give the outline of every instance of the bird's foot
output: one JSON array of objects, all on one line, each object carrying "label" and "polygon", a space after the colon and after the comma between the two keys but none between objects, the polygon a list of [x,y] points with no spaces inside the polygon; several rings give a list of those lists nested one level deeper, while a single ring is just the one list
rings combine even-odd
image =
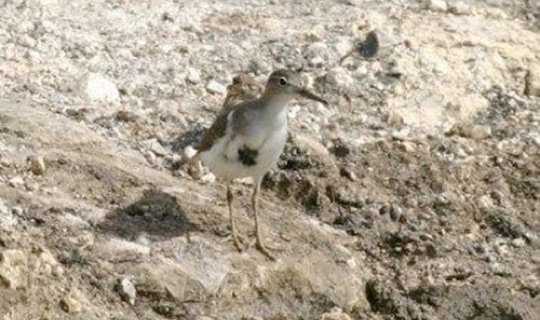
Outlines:
[{"label": "bird's foot", "polygon": [[250,247],[255,246],[256,249],[268,258],[273,261],[277,260],[274,255],[274,254],[270,253],[270,251],[279,252],[283,252],[284,250],[283,248],[274,246],[269,246],[262,242],[261,239],[257,238],[257,239],[250,243]]},{"label": "bird's foot", "polygon": [[231,233],[231,237],[235,246],[239,252],[243,252],[246,248],[245,242],[246,244],[246,240],[244,237],[234,233]]},{"label": "bird's foot", "polygon": [[215,234],[222,237],[226,238],[225,242],[227,242],[232,241],[239,252],[241,252],[245,250],[245,249],[249,247],[249,242],[245,237],[240,235],[236,232],[231,232],[221,229],[223,230],[215,230]]}]

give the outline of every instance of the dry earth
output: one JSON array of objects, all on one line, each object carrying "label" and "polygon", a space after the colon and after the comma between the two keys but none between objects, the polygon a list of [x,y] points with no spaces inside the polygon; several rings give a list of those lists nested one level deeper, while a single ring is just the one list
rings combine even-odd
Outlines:
[{"label": "dry earth", "polygon": [[[0,0],[0,299],[0,320],[37,319],[310,319],[333,320],[368,319],[540,319],[540,5],[534,1],[487,0],[483,1],[263,1],[163,1]],[[253,249],[238,254],[229,239],[224,187],[208,175],[196,181],[180,163],[182,150],[201,135],[220,109],[233,76],[246,73],[262,84],[273,68],[301,68],[312,89],[332,102],[329,108],[301,100],[290,105],[291,137],[280,163],[265,179],[261,205],[266,239],[278,248],[276,262],[270,261]],[[240,231],[249,236],[254,225],[249,211],[249,180],[235,184]],[[381,47],[377,57],[365,60],[356,55],[338,61],[371,29],[379,36]]]}]

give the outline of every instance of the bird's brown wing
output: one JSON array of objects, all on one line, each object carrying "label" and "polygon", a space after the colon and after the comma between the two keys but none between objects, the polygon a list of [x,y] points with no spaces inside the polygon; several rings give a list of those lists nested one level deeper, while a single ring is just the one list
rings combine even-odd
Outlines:
[{"label": "bird's brown wing", "polygon": [[227,128],[228,121],[228,117],[231,112],[235,112],[232,120],[234,124],[232,129],[236,132],[237,122],[243,121],[243,113],[245,108],[251,104],[248,102],[243,102],[236,105],[227,107],[223,109],[214,122],[211,127],[204,132],[203,137],[199,143],[199,144],[194,147],[200,152],[208,151],[218,139],[225,136]]},{"label": "bird's brown wing", "polygon": [[219,139],[225,135],[227,126],[229,112],[222,112],[216,119],[210,128],[205,131],[201,140],[195,147],[199,152],[203,152],[211,149],[215,141]]},{"label": "bird's brown wing", "polygon": [[233,121],[236,125],[232,129],[236,131],[238,126],[242,127],[241,122],[243,122],[242,112],[240,109],[244,109],[244,106],[250,101],[254,101],[264,88],[251,77],[242,74],[233,78],[233,83],[228,88],[228,92],[220,114],[218,116],[212,126],[206,130],[200,143],[195,148],[200,152],[202,152],[210,149],[216,140],[224,136],[226,132],[227,120],[228,115],[233,111],[240,110],[235,113]]}]

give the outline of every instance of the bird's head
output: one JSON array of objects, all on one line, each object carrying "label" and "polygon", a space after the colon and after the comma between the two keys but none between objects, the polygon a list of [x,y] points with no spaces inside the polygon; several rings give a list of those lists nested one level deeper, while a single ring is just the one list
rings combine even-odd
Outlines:
[{"label": "bird's head", "polygon": [[320,97],[311,92],[303,86],[300,75],[296,72],[291,70],[281,69],[273,72],[269,77],[266,86],[265,95],[270,96],[274,96],[278,95],[290,99],[299,97],[303,97],[309,99],[320,102],[326,105],[329,103]]}]

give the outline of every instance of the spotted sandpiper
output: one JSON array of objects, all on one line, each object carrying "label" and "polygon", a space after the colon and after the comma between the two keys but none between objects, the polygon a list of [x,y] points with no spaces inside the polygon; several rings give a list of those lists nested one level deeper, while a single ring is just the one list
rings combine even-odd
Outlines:
[{"label": "spotted sandpiper", "polygon": [[277,70],[270,75],[263,93],[260,98],[223,108],[213,124],[204,134],[200,143],[194,148],[198,150],[198,157],[219,178],[223,179],[226,184],[227,192],[226,196],[228,205],[232,239],[240,252],[244,249],[236,228],[232,209],[233,194],[231,190],[231,184],[234,179],[239,178],[252,177],[254,185],[251,203],[255,222],[256,248],[268,257],[273,259],[263,242],[261,234],[258,207],[258,195],[263,177],[266,173],[277,161],[283,150],[287,137],[287,105],[294,98],[303,97],[326,104],[325,100],[312,93],[302,86],[300,75],[294,71],[286,70]]}]

